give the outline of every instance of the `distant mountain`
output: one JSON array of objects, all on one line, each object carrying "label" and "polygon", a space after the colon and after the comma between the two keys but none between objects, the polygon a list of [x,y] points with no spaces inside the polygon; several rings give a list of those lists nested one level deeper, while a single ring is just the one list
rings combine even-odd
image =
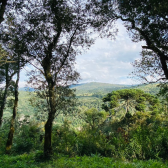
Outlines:
[{"label": "distant mountain", "polygon": [[[111,92],[115,90],[126,89],[132,88],[136,89],[140,89],[148,93],[155,95],[159,92],[159,87],[156,86],[159,84],[155,84],[139,85],[133,85],[115,84],[103,83],[95,82],[92,82],[88,83],[84,83],[72,85],[71,84],[70,88],[76,89],[76,93],[78,96],[87,95],[100,93],[100,94],[104,95]],[[19,91],[27,91],[31,92],[35,90],[34,89],[29,87],[23,87],[25,88],[20,88]]]},{"label": "distant mountain", "polygon": [[91,83],[87,83],[79,85],[78,85],[72,88],[76,89],[76,90],[77,95],[80,95],[88,93],[89,94],[95,93],[99,93],[106,94],[112,91],[122,89],[129,88],[132,86],[130,85],[114,84],[103,83],[95,82],[89,82]]},{"label": "distant mountain", "polygon": [[157,83],[151,84],[135,85],[130,85],[116,84],[102,83],[94,82],[90,82],[92,83],[87,83],[75,86],[76,87],[72,87],[76,89],[76,93],[78,96],[81,95],[85,94],[87,95],[95,93],[100,93],[104,95],[111,92],[115,90],[126,89],[132,88],[133,89],[140,89],[147,93],[149,93],[155,95],[159,92],[159,88]]},{"label": "distant mountain", "polygon": [[154,84],[144,84],[136,86],[135,88],[142,90],[147,93],[149,93],[153,95],[155,95],[159,92],[160,88],[157,86],[160,84],[156,83],[152,83]]},{"label": "distant mountain", "polygon": [[19,91],[27,91],[31,92],[35,91],[35,89],[28,87],[22,87],[24,88],[19,88]]},{"label": "distant mountain", "polygon": [[82,84],[78,84],[70,85],[69,88],[72,88],[84,85],[87,83],[80,83]]}]

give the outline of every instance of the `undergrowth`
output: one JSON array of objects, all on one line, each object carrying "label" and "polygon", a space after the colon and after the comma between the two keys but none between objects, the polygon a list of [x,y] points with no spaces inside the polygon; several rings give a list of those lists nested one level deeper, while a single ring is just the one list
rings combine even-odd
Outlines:
[{"label": "undergrowth", "polygon": [[1,155],[0,158],[0,167],[3,168],[168,168],[168,164],[167,162],[163,163],[162,161],[157,160],[153,160],[143,161],[135,160],[131,162],[124,160],[120,160],[112,158],[106,157],[102,157],[99,155],[84,156],[80,157],[78,156],[70,158],[71,157],[63,156],[58,156],[58,155],[54,157],[50,160],[49,161],[41,160],[37,160],[38,154],[39,152],[35,153],[25,154],[15,156]]}]

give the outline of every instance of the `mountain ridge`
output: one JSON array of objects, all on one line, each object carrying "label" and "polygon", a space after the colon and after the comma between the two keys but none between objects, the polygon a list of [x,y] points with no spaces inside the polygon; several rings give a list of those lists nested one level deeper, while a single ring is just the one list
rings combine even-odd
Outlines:
[{"label": "mountain ridge", "polygon": [[[85,83],[75,84],[71,85],[70,88],[75,89],[76,89],[76,94],[78,95],[82,95],[86,93],[88,94],[99,93],[106,94],[115,90],[126,89],[132,88],[133,89],[140,89],[148,93],[155,94],[159,91],[159,88],[156,86],[159,84],[148,84],[144,85],[144,84],[139,85],[135,85],[117,84],[104,83],[98,82],[87,82],[89,83]],[[34,89],[29,87],[22,87],[24,88],[20,88],[19,91],[27,91],[31,92],[35,90]]]}]

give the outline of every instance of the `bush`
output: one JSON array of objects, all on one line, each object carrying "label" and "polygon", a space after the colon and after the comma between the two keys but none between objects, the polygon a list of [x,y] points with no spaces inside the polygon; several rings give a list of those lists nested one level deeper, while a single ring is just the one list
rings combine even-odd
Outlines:
[{"label": "bush", "polygon": [[2,127],[0,129],[0,155],[5,153],[7,139],[10,126],[10,120],[9,119],[5,119],[5,121],[3,123]]},{"label": "bush", "polygon": [[62,126],[55,126],[57,127],[53,128],[53,132],[52,141],[53,151],[56,153],[61,153],[67,155],[72,156],[76,155],[76,141],[77,135],[74,130],[73,131],[70,127],[70,122],[66,120],[65,120]]},{"label": "bush", "polygon": [[14,136],[12,151],[14,153],[21,154],[23,153],[37,150],[42,149],[43,144],[42,143],[40,140],[40,135],[43,134],[40,128],[39,129],[39,124],[35,122],[32,122],[28,124],[22,124],[21,127],[17,128],[16,132]]},{"label": "bush", "polygon": [[153,159],[160,158],[167,159],[168,157],[168,128],[164,123],[168,122],[158,115],[152,116],[153,115],[149,116],[141,115],[143,116],[135,121],[137,122],[131,126],[130,131],[130,139],[128,144],[125,150],[125,155],[126,153],[127,158],[132,159],[130,158],[145,159]]}]

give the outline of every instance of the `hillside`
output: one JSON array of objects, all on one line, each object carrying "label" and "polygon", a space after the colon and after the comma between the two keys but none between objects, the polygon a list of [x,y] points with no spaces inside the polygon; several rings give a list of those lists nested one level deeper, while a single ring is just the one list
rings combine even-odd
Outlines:
[{"label": "hillside", "polygon": [[[106,95],[106,94],[115,90],[125,89],[132,88],[136,89],[140,89],[148,93],[155,95],[159,92],[159,89],[158,84],[154,83],[155,84],[146,84],[133,86],[131,85],[114,84],[104,83],[93,82],[89,83],[81,84],[71,87],[74,89],[76,89],[76,95],[79,96],[85,96],[101,95]],[[96,97],[98,96],[94,96]]]},{"label": "hillside", "polygon": [[102,83],[94,82],[90,82],[92,83],[87,83],[75,86],[75,87],[72,88],[77,90],[76,91],[77,96],[91,96],[93,94],[98,93],[104,95],[112,91],[122,89],[128,88],[132,85],[126,85],[114,84]]},{"label": "hillside", "polygon": [[137,86],[134,88],[140,89],[147,93],[149,93],[153,95],[155,95],[159,92],[159,88],[157,83],[152,83],[154,84],[145,84]]},{"label": "hillside", "polygon": [[[102,110],[101,105],[102,107],[102,99],[106,94],[115,90],[117,90],[129,88],[137,88],[142,90],[148,93],[155,95],[158,93],[159,89],[159,87],[157,87],[157,84],[152,84],[135,86],[123,85],[112,84],[104,83],[90,82],[92,83],[88,83],[76,85],[70,88],[76,89],[76,94],[78,99],[79,105],[78,107],[81,108],[84,106],[88,108],[92,108],[93,107],[99,110],[100,111]],[[35,107],[32,107],[29,100],[34,93],[32,89],[30,88],[29,92],[24,89],[21,88],[19,92],[18,114],[21,118],[22,115],[29,116],[33,116],[39,110]],[[4,117],[8,117],[12,115],[12,108],[9,108],[7,106],[4,112]],[[62,121],[62,116],[58,116],[58,118],[56,119],[58,123]]]},{"label": "hillside", "polygon": [[[155,83],[153,84],[147,84],[132,86],[133,85],[116,84],[103,83],[95,82],[91,82],[89,83],[85,83],[73,85],[69,86],[71,87],[69,88],[76,89],[76,95],[79,96],[92,96],[93,94],[97,94],[106,95],[106,94],[115,90],[117,90],[129,88],[135,88],[140,89],[146,92],[154,95],[158,93],[159,89],[160,88],[156,86],[159,85]],[[25,87],[26,88],[20,88],[19,91],[27,91],[31,92],[35,90],[33,88],[29,88]]]}]

